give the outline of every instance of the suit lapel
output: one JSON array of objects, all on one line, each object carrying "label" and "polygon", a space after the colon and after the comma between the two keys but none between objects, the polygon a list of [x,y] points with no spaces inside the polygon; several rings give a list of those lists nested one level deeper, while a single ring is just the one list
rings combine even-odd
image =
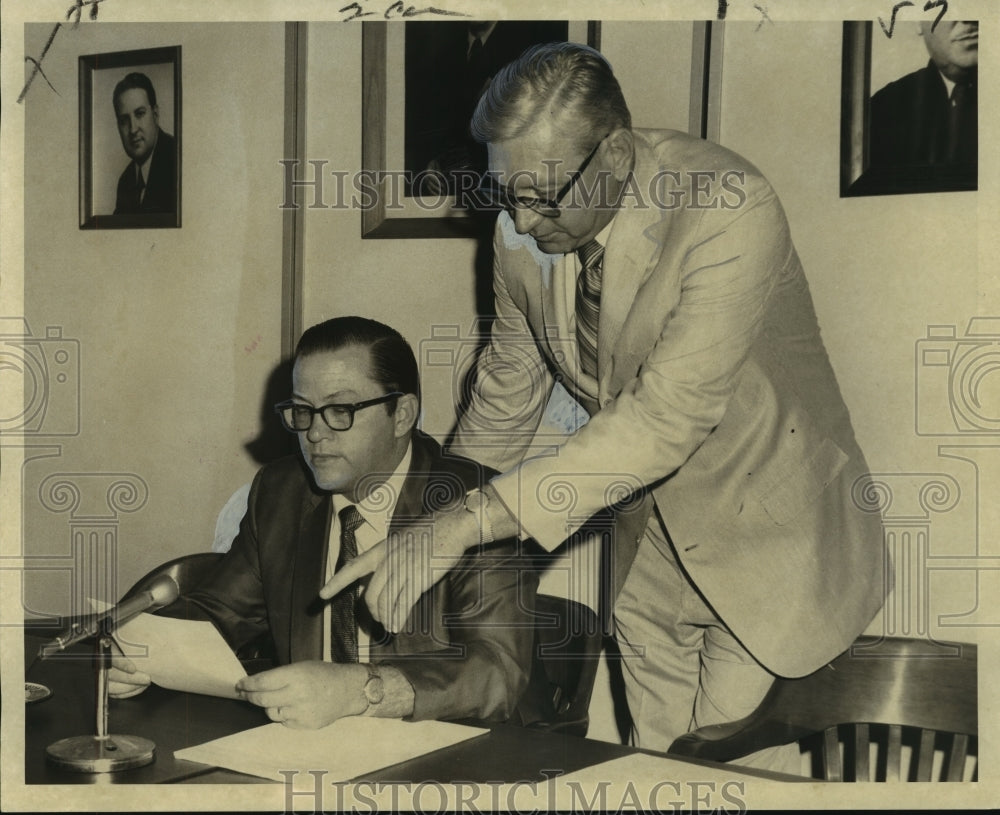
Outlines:
[{"label": "suit lapel", "polygon": [[601,373],[601,395],[617,390],[611,386],[616,345],[640,287],[648,278],[663,248],[661,236],[667,231],[661,224],[669,216],[668,211],[651,205],[650,194],[647,186],[658,170],[654,155],[640,135],[636,134],[636,161],[633,173],[634,195],[626,187],[625,200],[614,221],[605,254],[598,340],[599,366]]},{"label": "suit lapel", "polygon": [[[309,492],[303,499],[303,508],[297,543],[297,549],[291,590],[288,638],[291,662],[321,658],[323,651],[323,604],[318,597],[318,591],[323,582],[328,551],[328,541],[332,512],[332,500],[330,496],[319,495]],[[305,609],[305,614],[296,613],[300,609]]]},{"label": "suit lapel", "polygon": [[[389,526],[390,531],[406,526],[425,512],[424,497],[427,481],[433,470],[433,460],[427,444],[423,439],[419,431],[413,431],[410,468],[402,485]],[[372,632],[372,654],[384,656],[395,654],[399,638],[394,634],[387,634],[380,624],[375,624],[376,628]]]}]

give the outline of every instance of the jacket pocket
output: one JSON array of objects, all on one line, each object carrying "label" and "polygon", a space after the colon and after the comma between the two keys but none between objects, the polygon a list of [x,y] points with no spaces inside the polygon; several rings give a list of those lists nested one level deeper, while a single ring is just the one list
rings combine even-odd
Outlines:
[{"label": "jacket pocket", "polygon": [[836,479],[849,457],[831,439],[825,438],[812,454],[761,497],[760,503],[771,519],[777,524],[782,525],[791,521],[806,507],[813,502],[828,485]]}]

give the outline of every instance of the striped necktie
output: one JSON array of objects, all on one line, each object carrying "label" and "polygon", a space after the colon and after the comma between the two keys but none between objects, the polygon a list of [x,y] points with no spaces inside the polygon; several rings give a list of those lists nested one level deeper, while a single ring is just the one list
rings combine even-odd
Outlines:
[{"label": "striped necktie", "polygon": [[597,344],[604,247],[594,239],[577,250],[582,267],[577,280],[576,312],[577,320],[577,341],[582,371],[595,379],[597,375]]},{"label": "striped necktie", "polygon": [[[353,586],[336,595],[331,602],[331,625],[330,640],[332,661],[342,663],[358,661],[358,624],[355,613],[355,608],[358,596],[358,586]],[[339,512],[341,544],[335,571],[339,571],[351,560],[357,556],[357,545],[355,531],[365,521],[354,505],[348,505]]]}]

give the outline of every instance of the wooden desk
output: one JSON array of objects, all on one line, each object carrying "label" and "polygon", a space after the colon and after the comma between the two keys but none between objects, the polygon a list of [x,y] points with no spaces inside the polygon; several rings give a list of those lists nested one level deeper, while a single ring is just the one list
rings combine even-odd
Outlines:
[{"label": "wooden desk", "polygon": [[[44,684],[54,692],[51,698],[27,706],[25,720],[25,783],[30,784],[140,784],[174,782],[193,783],[271,783],[264,779],[174,758],[176,750],[268,723],[263,710],[246,702],[167,690],[154,685],[135,698],[111,701],[110,733],[146,737],[156,742],[156,761],[144,767],[106,774],[77,773],[56,768],[46,760],[45,747],[63,738],[95,733],[95,685],[91,646],[75,645],[63,655],[31,664],[40,644],[48,638],[28,632],[25,637],[27,680]],[[467,783],[540,782],[553,775],[569,773],[613,759],[642,752],[625,746],[501,724],[480,737],[367,774],[362,780],[384,783],[462,780]],[[806,779],[721,765],[707,761],[678,759],[699,766],[722,768],[733,775],[801,782]]]}]

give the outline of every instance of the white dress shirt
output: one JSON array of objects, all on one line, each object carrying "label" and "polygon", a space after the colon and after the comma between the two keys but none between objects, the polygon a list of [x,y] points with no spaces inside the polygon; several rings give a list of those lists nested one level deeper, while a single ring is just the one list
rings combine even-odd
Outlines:
[{"label": "white dress shirt", "polygon": [[[354,532],[359,556],[386,538],[388,534],[390,521],[394,513],[397,501],[410,467],[412,448],[411,443],[396,469],[387,481],[372,492],[361,502],[355,505],[364,521]],[[334,512],[329,535],[325,582],[331,579],[335,571],[340,549],[340,531],[339,512],[352,504],[345,496],[335,493],[332,497]],[[324,633],[323,655],[324,661],[331,661],[331,620],[330,605],[327,604],[324,614]],[[359,626],[358,635],[358,649],[359,661],[363,663],[370,661],[370,641],[367,633]]]}]

